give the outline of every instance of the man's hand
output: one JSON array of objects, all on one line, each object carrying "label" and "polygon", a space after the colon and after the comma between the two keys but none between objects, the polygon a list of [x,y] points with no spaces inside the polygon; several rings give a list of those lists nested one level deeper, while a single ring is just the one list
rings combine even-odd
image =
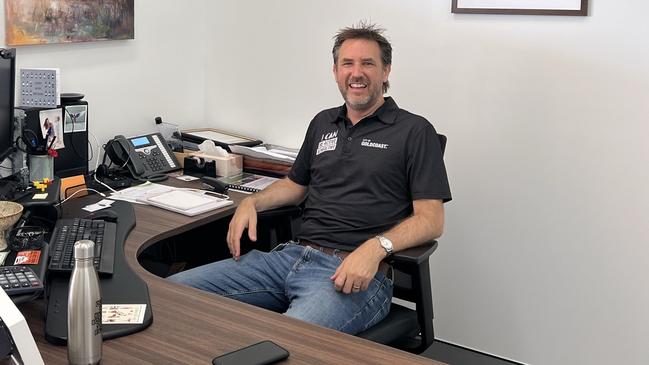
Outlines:
[{"label": "man's hand", "polygon": [[240,240],[244,230],[248,227],[248,235],[251,241],[257,241],[257,212],[293,204],[297,205],[303,200],[306,194],[307,188],[294,182],[288,178],[275,181],[275,182],[263,190],[241,201],[230,223],[227,238],[227,242],[230,252],[235,260],[238,260],[241,252],[240,247]]},{"label": "man's hand", "polygon": [[243,233],[244,229],[248,228],[248,235],[251,241],[256,241],[257,239],[256,231],[257,221],[257,212],[254,201],[250,198],[246,198],[239,205],[229,225],[229,228],[227,236],[227,242],[230,252],[235,260],[238,260],[241,252],[240,247],[240,240]]},{"label": "man's hand", "polygon": [[386,257],[387,253],[380,245],[374,237],[356,249],[345,258],[334,274],[330,279],[334,281],[334,285],[337,291],[341,291],[346,294],[354,293],[367,290],[378,269],[380,262]]}]

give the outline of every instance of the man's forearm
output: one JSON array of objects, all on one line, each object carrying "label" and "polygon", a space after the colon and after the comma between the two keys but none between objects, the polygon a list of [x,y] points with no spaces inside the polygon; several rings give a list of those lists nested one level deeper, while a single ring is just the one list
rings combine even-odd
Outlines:
[{"label": "man's forearm", "polygon": [[298,184],[288,178],[284,178],[275,182],[263,190],[252,195],[249,199],[253,201],[257,211],[262,211],[288,205],[296,205],[302,202],[306,194],[306,187]]},{"label": "man's forearm", "polygon": [[[424,243],[440,237],[443,231],[444,217],[443,203],[439,200],[418,200],[413,203],[414,211],[412,215],[398,224],[388,231],[382,234],[393,243],[393,252],[396,252],[420,245]],[[377,255],[385,257],[388,253],[379,245],[377,238],[371,238],[363,245],[368,245],[375,249]]]}]

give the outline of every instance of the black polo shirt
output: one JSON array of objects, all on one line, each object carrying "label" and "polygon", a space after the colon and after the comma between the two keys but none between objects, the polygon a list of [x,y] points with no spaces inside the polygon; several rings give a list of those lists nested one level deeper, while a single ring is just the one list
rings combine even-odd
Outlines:
[{"label": "black polo shirt", "polygon": [[439,199],[449,202],[451,195],[440,146],[434,127],[424,118],[399,108],[391,97],[387,97],[383,105],[373,114],[363,119],[354,126],[346,116],[347,112],[345,105],[320,112],[310,123],[302,147],[288,176],[293,181],[308,188],[301,231],[297,238],[327,247],[352,250],[373,236],[385,232],[413,213],[412,201],[419,199]]}]

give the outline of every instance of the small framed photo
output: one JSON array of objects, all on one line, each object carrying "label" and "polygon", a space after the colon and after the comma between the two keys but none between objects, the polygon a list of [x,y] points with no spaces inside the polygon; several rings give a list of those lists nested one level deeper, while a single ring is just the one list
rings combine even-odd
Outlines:
[{"label": "small framed photo", "polygon": [[86,118],[88,109],[88,105],[70,105],[65,107],[65,118],[64,133],[82,132],[87,130],[87,125]]},{"label": "small framed photo", "polygon": [[452,0],[452,13],[479,14],[512,14],[535,15],[554,15],[577,16],[586,16],[588,8],[588,0]]}]

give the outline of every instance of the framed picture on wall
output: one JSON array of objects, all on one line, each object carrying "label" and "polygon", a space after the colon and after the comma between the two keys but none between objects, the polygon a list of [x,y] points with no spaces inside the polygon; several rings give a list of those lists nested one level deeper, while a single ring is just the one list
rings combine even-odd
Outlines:
[{"label": "framed picture on wall", "polygon": [[14,46],[61,43],[90,42],[94,41],[134,39],[134,0],[4,0],[5,20],[5,40],[7,45]]},{"label": "framed picture on wall", "polygon": [[535,15],[556,15],[583,16],[587,16],[588,0],[452,0],[452,13],[485,14],[512,14]]}]

